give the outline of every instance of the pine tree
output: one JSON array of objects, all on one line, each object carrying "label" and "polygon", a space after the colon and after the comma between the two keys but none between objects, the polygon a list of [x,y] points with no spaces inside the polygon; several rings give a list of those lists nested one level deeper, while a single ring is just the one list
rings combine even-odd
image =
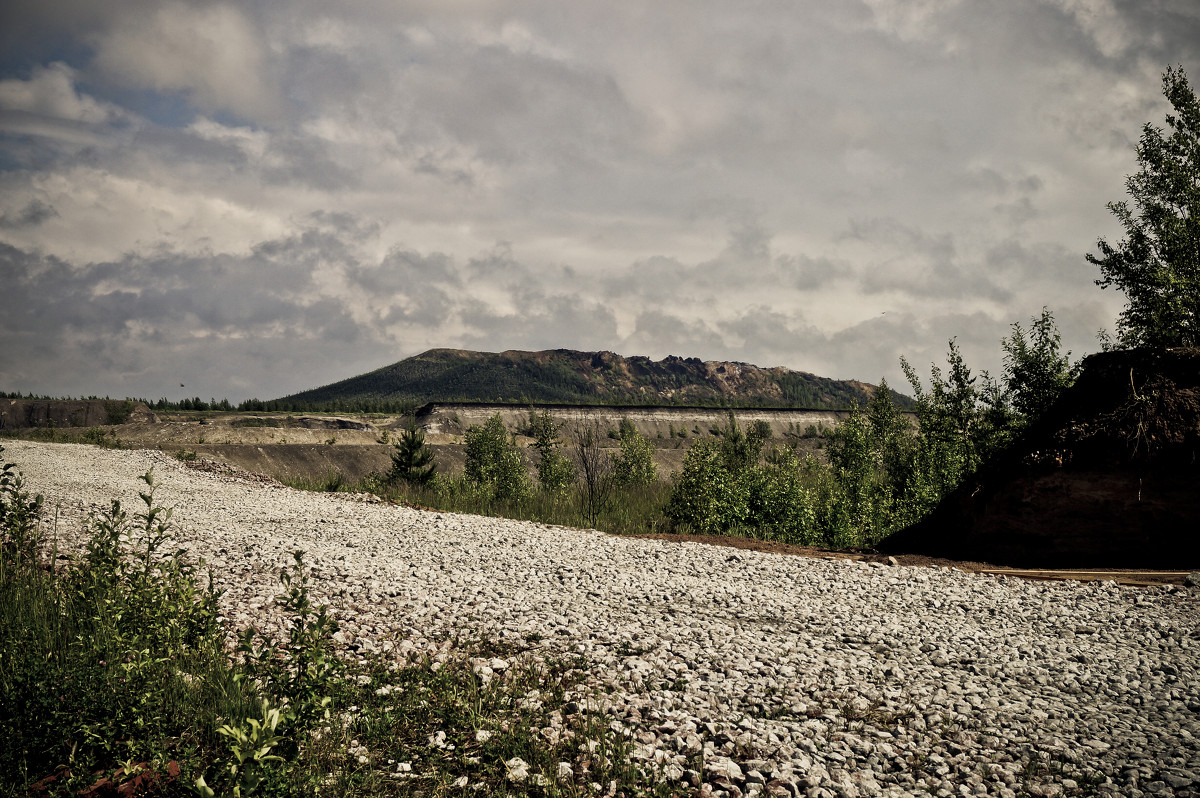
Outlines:
[{"label": "pine tree", "polygon": [[417,425],[414,417],[401,433],[399,440],[394,445],[396,450],[392,456],[392,467],[387,478],[389,482],[404,481],[414,485],[426,485],[435,477],[437,467],[433,460],[433,451],[426,445],[423,431]]}]

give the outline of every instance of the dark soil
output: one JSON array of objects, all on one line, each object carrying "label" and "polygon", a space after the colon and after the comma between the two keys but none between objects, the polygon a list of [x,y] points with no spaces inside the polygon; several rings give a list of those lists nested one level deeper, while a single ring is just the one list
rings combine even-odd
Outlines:
[{"label": "dark soil", "polygon": [[1178,571],[1131,570],[1122,568],[1093,568],[1085,575],[1054,569],[1024,570],[1019,573],[1011,573],[1011,569],[985,562],[956,560],[919,554],[886,554],[827,549],[740,537],[713,535],[675,534],[647,534],[630,536],[679,543],[691,542],[784,555],[831,559],[851,559],[902,566],[949,568],[971,573],[992,573],[1003,572],[1023,578],[1038,579],[1079,579],[1083,581],[1111,580],[1134,585],[1183,584],[1186,576]]},{"label": "dark soil", "polygon": [[1112,568],[1197,569],[1200,561],[1200,349],[1111,351],[1086,358],[1079,380],[1020,440],[966,481],[925,520],[882,541],[879,547],[886,554],[916,554],[1029,568]]}]

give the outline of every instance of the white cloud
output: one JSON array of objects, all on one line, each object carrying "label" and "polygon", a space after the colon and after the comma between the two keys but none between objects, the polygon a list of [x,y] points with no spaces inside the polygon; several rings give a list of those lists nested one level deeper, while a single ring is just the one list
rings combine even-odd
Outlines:
[{"label": "white cloud", "polygon": [[270,78],[267,54],[256,26],[239,7],[228,3],[189,4],[177,1],[152,5],[152,10],[130,8],[109,28],[95,35],[96,67],[116,79],[128,81],[131,85],[166,92],[185,92],[196,107],[206,112],[223,111],[257,122],[275,119],[282,103]]},{"label": "white cloud", "polygon": [[1097,290],[1083,255],[1098,237],[1119,234],[1103,203],[1121,198],[1141,123],[1162,120],[1158,73],[1168,63],[1200,64],[1200,17],[1186,0],[1141,4],[1081,0],[798,2],[789,4],[529,2],[278,4],[48,0],[20,53],[34,70],[0,72],[0,253],[19,253],[4,263],[58,296],[11,306],[5,324],[49,341],[5,389],[157,393],[158,388],[96,386],[100,363],[134,376],[195,359],[231,394],[278,395],[438,345],[533,348],[571,346],[780,364],[837,376],[899,380],[896,356],[940,357],[951,334],[987,358],[1010,322],[1036,314],[1044,303],[1070,320],[1063,335],[1078,353],[1120,298]]},{"label": "white cloud", "polygon": [[0,81],[0,111],[19,111],[38,116],[60,120],[96,124],[102,123],[123,116],[114,105],[100,102],[90,96],[78,93],[75,86],[76,71],[63,62],[54,62],[44,67],[35,67],[29,80],[9,79]]}]

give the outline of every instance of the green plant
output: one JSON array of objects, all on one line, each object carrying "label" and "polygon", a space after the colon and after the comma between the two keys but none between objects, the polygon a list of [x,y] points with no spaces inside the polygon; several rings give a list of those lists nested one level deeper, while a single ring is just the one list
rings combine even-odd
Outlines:
[{"label": "green plant", "polygon": [[576,481],[576,473],[574,465],[560,451],[559,433],[564,425],[555,421],[545,409],[539,415],[530,408],[529,431],[534,440],[533,447],[537,450],[539,457],[537,468],[539,485],[545,490],[554,493],[561,493]]},{"label": "green plant", "polygon": [[619,454],[614,454],[612,471],[614,479],[619,486],[633,487],[651,485],[658,477],[652,457],[652,447],[650,443],[627,418],[622,417],[618,435],[620,450]]},{"label": "green plant", "polygon": [[[245,673],[237,678],[251,678],[282,708],[283,718],[292,729],[301,733],[329,720],[332,695],[343,669],[341,661],[332,654],[332,637],[339,625],[329,614],[327,604],[313,608],[309,595],[307,573],[304,567],[302,551],[294,551],[292,568],[281,570],[280,580],[286,592],[276,597],[276,603],[290,618],[287,642],[281,643],[252,627],[242,633],[238,649],[246,664]],[[301,741],[293,739],[297,747]]]},{"label": "green plant", "polygon": [[486,491],[492,498],[504,500],[518,500],[527,496],[530,491],[529,480],[519,451],[510,438],[498,411],[482,426],[473,425],[465,432],[466,454],[464,476],[470,482]]},{"label": "green plant", "polygon": [[1126,186],[1135,208],[1124,201],[1109,203],[1107,207],[1125,228],[1126,238],[1113,247],[1102,238],[1097,243],[1100,255],[1087,254],[1087,260],[1100,268],[1102,277],[1095,282],[1103,288],[1115,286],[1126,294],[1127,304],[1118,321],[1117,338],[1122,346],[1200,346],[1200,104],[1182,68],[1168,67],[1162,77],[1163,93],[1175,112],[1165,117],[1171,133],[1164,138],[1164,131],[1147,122],[1136,150],[1139,172],[1126,178]]},{"label": "green plant", "polygon": [[676,475],[665,513],[675,525],[685,525],[701,533],[720,534],[741,526],[749,519],[749,494],[745,484],[738,475],[730,471],[720,445],[713,440],[702,440],[693,445],[686,454],[681,472]]},{"label": "green plant", "polygon": [[1079,365],[1070,363],[1070,352],[1061,355],[1061,338],[1049,309],[1043,308],[1041,316],[1032,320],[1028,335],[1018,322],[1012,325],[1012,336],[1001,341],[1004,352],[1004,380],[1013,408],[1021,417],[1020,424],[1024,426],[1040,417],[1074,381],[1078,373]]},{"label": "green plant", "polygon": [[84,431],[80,437],[81,442],[106,448],[121,448],[121,443],[114,431],[105,429],[100,427],[91,427]]},{"label": "green plant", "polygon": [[414,417],[402,431],[399,439],[394,445],[395,450],[392,455],[392,466],[387,476],[387,481],[393,483],[399,480],[412,484],[421,485],[428,484],[435,476],[437,469],[432,449],[426,445],[424,433],[417,425]]},{"label": "green plant", "polygon": [[110,425],[117,425],[125,423],[131,415],[135,405],[132,400],[127,399],[122,401],[109,400],[104,403],[106,415],[106,423]]},{"label": "green plant", "polygon": [[319,492],[332,492],[355,491],[358,486],[348,481],[345,475],[336,469],[330,469],[323,477],[311,478],[301,476],[295,477],[286,477],[279,480],[285,485],[300,490]]},{"label": "green plant", "polygon": [[[91,518],[85,556],[49,570],[36,560],[37,548],[6,545],[0,565],[0,727],[6,728],[6,744],[0,747],[0,765],[12,780],[27,784],[41,777],[53,778],[64,790],[75,792],[96,781],[95,772],[107,773],[112,783],[144,771],[157,779],[171,767],[192,767],[213,735],[212,719],[218,714],[239,716],[244,696],[231,682],[218,620],[218,593],[197,587],[193,568],[164,550],[169,534],[170,512],[154,504],[156,485],[152,472],[143,475],[142,511],[130,516],[117,501]],[[1,526],[7,543],[19,542],[31,508],[17,480],[7,481]]]},{"label": "green plant", "polygon": [[[248,717],[239,725],[226,724],[217,729],[218,733],[227,740],[231,757],[225,766],[223,774],[231,782],[232,796],[253,796],[264,781],[273,777],[288,762],[285,758],[270,752],[284,739],[277,733],[284,718],[280,709],[263,700],[261,704],[261,719]],[[202,773],[194,782],[196,793],[204,798],[214,798],[217,794],[207,783]]]}]

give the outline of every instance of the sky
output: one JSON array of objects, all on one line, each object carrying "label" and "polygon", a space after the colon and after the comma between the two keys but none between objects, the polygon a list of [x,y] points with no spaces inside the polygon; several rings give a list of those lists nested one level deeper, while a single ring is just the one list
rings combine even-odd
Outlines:
[{"label": "sky", "polygon": [[1200,4],[1189,0],[757,0],[633,3],[590,0],[457,0],[244,2],[44,0],[0,5],[0,390],[64,396],[272,398],[348,378],[435,347],[499,351],[561,348],[749,362],[905,388],[901,355],[926,375],[954,337],[971,367],[1000,374],[1002,338],[1049,307],[1075,357],[1098,350],[1097,330],[1113,328],[1124,297],[1094,285],[1099,272],[1084,256],[1123,234],[1105,203],[1123,199],[1143,124],[1164,125],[1163,70],[1177,64],[1200,80]]}]

